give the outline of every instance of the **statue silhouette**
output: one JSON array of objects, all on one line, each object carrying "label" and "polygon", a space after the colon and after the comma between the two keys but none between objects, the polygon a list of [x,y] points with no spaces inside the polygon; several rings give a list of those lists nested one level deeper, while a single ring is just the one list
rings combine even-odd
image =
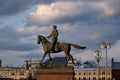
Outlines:
[{"label": "statue silhouette", "polygon": [[51,53],[57,53],[63,51],[64,51],[65,55],[66,53],[67,59],[67,63],[66,61],[65,66],[71,58],[73,64],[75,64],[74,61],[73,57],[70,53],[71,49],[71,46],[78,49],[84,49],[87,47],[80,46],[76,44],[67,43],[63,42],[61,43],[57,42],[54,46],[54,51],[50,50],[52,45],[54,44],[50,42],[44,37],[45,36],[39,35],[37,37],[37,42],[38,44],[42,43],[43,48],[44,52],[44,56],[42,58],[40,63],[42,64],[43,61],[46,55],[48,55],[51,63],[52,60],[51,55]]}]

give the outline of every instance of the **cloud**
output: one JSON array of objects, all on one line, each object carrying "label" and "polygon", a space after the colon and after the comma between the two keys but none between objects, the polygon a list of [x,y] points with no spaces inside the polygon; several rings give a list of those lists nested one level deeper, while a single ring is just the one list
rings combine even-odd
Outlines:
[{"label": "cloud", "polygon": [[0,42],[0,46],[1,44],[0,49],[9,50],[22,51],[28,51],[33,50],[39,48],[35,45],[37,44],[31,43],[28,41],[30,43],[23,43],[19,40],[25,36],[23,35],[22,35],[16,32],[12,26],[11,27],[9,26],[10,27],[5,27],[1,29],[0,30],[0,38],[1,36]]},{"label": "cloud", "polygon": [[[94,1],[94,2],[92,1],[88,3],[89,2],[75,1],[74,2],[72,1],[56,2],[50,3],[52,4],[47,4],[39,5],[37,8],[36,12],[34,12],[30,13],[29,17],[28,18],[28,24],[35,25],[43,25],[47,24],[45,25],[52,23],[59,23],[63,22],[61,23],[72,22],[81,21],[85,21],[90,22],[88,21],[93,20],[95,22],[101,20],[105,21],[107,19],[112,18],[120,11],[118,7],[117,10],[114,9],[114,6],[110,6],[112,5],[116,5],[114,4],[118,2],[118,0],[115,1],[117,2],[114,2],[110,0],[111,1]],[[116,4],[118,5],[120,4]],[[119,6],[115,6],[117,7]]]},{"label": "cloud", "polygon": [[60,19],[66,17],[73,17],[80,13],[77,8],[81,7],[81,5],[82,7],[81,2],[73,2],[67,1],[69,2],[57,2],[45,5],[39,5],[36,11],[37,12],[30,13],[30,15],[28,19],[28,22],[31,22],[28,24],[32,23],[30,24],[34,23],[39,24],[37,23],[42,24],[48,24],[55,21],[55,20]]},{"label": "cloud", "polygon": [[111,58],[115,58],[115,61],[120,61],[120,55],[119,57],[120,48],[119,50],[120,44],[120,40],[115,43],[117,44],[115,44],[109,49],[108,50],[108,57]]},{"label": "cloud", "polygon": [[24,0],[10,0],[12,1],[8,0],[1,0],[0,3],[0,17],[12,15],[14,15],[21,12],[26,10],[34,6],[35,5],[36,5],[40,3],[50,3],[52,0],[51,1],[47,0],[46,1],[40,0],[28,0],[30,1]]},{"label": "cloud", "polygon": [[47,33],[50,28],[51,27],[45,26],[39,26],[41,27],[37,26],[33,25],[35,26],[31,26],[26,28],[23,27],[17,28],[15,30],[17,33],[29,36],[41,33]]},{"label": "cloud", "polygon": [[106,17],[110,17],[114,15],[115,13],[115,11],[114,10],[110,8],[111,7],[104,2],[99,3],[95,4],[98,5],[96,7],[102,10],[101,14],[98,16],[97,17],[98,19]]},{"label": "cloud", "polygon": [[29,9],[39,4],[48,4],[55,1],[61,1],[59,0],[44,0],[46,1],[42,0],[28,0],[30,1],[24,0],[10,0],[12,1],[6,0],[1,0],[0,3],[0,17],[6,16],[15,15],[19,13]]},{"label": "cloud", "polygon": [[96,7],[102,10],[101,11],[101,12],[99,16],[97,16],[97,19],[106,19],[115,18],[115,20],[117,15],[118,17],[120,12],[119,5],[120,1],[118,0],[113,0],[115,1],[111,0],[107,1],[103,0],[104,1],[100,1],[102,2],[100,3],[95,4],[98,5]]},{"label": "cloud", "polygon": [[23,11],[30,6],[30,4],[34,3],[32,2],[31,1],[31,0],[30,1],[30,2],[22,0],[18,1],[14,0],[8,1],[10,0],[6,0],[4,1],[0,1],[0,16],[14,15],[15,14],[19,12]]},{"label": "cloud", "polygon": [[[94,52],[90,50],[86,50],[85,52],[81,53],[74,54],[74,57],[77,58],[81,58],[82,62],[94,60],[94,55],[93,57]],[[89,58],[88,56],[89,54]]]},{"label": "cloud", "polygon": [[[119,6],[120,0],[102,0],[98,1],[94,0],[66,0],[67,1],[61,0],[31,0],[27,1],[19,0],[21,1],[10,0],[12,1],[6,0],[2,1],[2,0],[0,2],[0,17],[2,17],[0,23],[2,23],[0,30],[0,51],[9,51],[1,53],[3,57],[4,57],[10,53],[13,55],[15,54],[15,56],[10,56],[9,59],[15,57],[16,60],[20,60],[23,61],[22,59],[28,58],[35,57],[39,56],[39,52],[43,51],[41,48],[40,51],[34,51],[36,52],[33,51],[43,47],[40,44],[39,47],[36,43],[36,38],[38,34],[40,34],[44,36],[46,36],[50,34],[52,30],[52,25],[55,24],[58,26],[59,36],[58,40],[61,42],[74,43],[82,46],[86,46],[88,48],[84,50],[78,50],[74,49],[70,51],[77,56],[79,56],[74,53],[81,53],[80,56],[84,57],[82,58],[90,60],[95,58],[91,56],[95,49],[100,49],[100,45],[102,41],[107,41],[111,42],[112,46],[110,50],[112,54],[111,56],[119,58],[119,45],[117,45],[119,40],[120,40],[119,33],[120,35],[120,26],[119,28],[120,22],[120,10]],[[21,14],[19,14],[23,16],[14,16],[14,20],[13,17],[8,17],[11,19],[4,18],[5,16],[9,16],[14,15],[32,8],[36,9],[34,5],[38,5],[35,12],[31,12],[26,17],[26,13]],[[27,20],[27,22],[21,23],[22,22],[24,21]],[[20,21],[16,19],[21,18]],[[6,59],[6,58],[4,59],[8,61],[6,63],[10,62]],[[24,17],[25,17],[23,21],[22,21],[23,17]],[[17,25],[17,27],[16,27],[12,25]],[[44,56],[40,54],[40,58],[42,56]],[[5,25],[10,25],[8,26],[3,26]],[[89,58],[88,56],[90,56],[90,59]],[[3,59],[5,58],[0,57]],[[29,10],[32,11],[34,10]],[[11,25],[8,24],[13,24]],[[28,24],[26,25],[23,24]],[[10,61],[11,62],[14,60]]]},{"label": "cloud", "polygon": [[[19,58],[20,55],[26,55],[28,53],[24,52],[21,52],[8,50],[4,50],[0,49],[1,53],[0,54],[0,58],[2,61],[2,67],[10,66],[15,67],[16,66],[17,67],[24,64],[25,59],[21,58],[23,59]],[[22,63],[22,64],[21,65],[21,63]]]},{"label": "cloud", "polygon": [[42,57],[44,55],[39,53],[39,52],[31,52],[27,54],[20,55],[19,58],[23,58],[27,59],[25,58],[30,59],[35,58],[35,59],[39,58],[38,59]]}]

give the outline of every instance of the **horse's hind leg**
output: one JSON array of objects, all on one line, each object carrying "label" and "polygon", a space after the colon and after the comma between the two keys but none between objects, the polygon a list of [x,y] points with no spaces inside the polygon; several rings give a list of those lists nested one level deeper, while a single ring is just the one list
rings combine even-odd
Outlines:
[{"label": "horse's hind leg", "polygon": [[65,64],[66,66],[70,58],[70,56],[67,56],[67,60]]},{"label": "horse's hind leg", "polygon": [[67,60],[65,64],[66,66],[71,57],[70,56],[70,51],[68,50],[66,51],[64,51],[67,57]]},{"label": "horse's hind leg", "polygon": [[70,54],[70,58],[71,58],[73,64],[75,65],[73,56]]},{"label": "horse's hind leg", "polygon": [[67,57],[67,62],[64,64],[67,65],[67,64],[70,59],[70,52],[71,48],[70,45],[68,45],[64,47],[66,47],[64,50],[65,53]]}]

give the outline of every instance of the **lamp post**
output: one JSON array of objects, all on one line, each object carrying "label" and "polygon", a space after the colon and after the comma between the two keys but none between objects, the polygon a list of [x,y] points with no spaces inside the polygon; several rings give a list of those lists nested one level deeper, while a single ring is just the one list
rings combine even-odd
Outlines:
[{"label": "lamp post", "polygon": [[105,80],[107,80],[107,49],[111,48],[110,47],[110,43],[108,42],[103,42],[101,46],[101,48],[105,49],[105,60],[106,58],[105,63]]},{"label": "lamp post", "polygon": [[101,51],[97,50],[96,50],[94,54],[95,58],[97,62],[97,80],[99,80],[99,64],[101,57]]}]

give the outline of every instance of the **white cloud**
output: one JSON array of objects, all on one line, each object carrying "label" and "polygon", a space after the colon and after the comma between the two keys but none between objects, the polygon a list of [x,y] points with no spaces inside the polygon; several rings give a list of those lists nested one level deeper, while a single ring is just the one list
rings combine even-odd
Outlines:
[{"label": "white cloud", "polygon": [[108,50],[108,56],[111,58],[115,58],[116,61],[120,61],[120,40],[118,41],[116,41],[118,42],[109,49]]},{"label": "white cloud", "polygon": [[87,3],[89,2],[76,1],[72,2],[73,1],[66,1],[64,2],[55,2],[50,4],[44,5],[39,5],[37,8],[36,12],[34,12],[30,13],[28,20],[28,23],[31,24],[38,24],[40,25],[53,23],[57,21],[58,19],[58,23],[60,19],[64,19],[63,20],[66,18],[64,17],[69,18],[71,19],[75,17],[78,18],[75,16],[83,16],[81,17],[90,16],[86,18],[91,18],[95,17],[94,18],[99,20],[100,19],[108,18],[114,16],[116,12],[116,10],[110,6],[113,4],[110,5],[110,1],[101,1],[91,2]]},{"label": "white cloud", "polygon": [[15,29],[17,33],[18,32],[19,34],[30,35],[35,35],[35,34],[48,32],[50,28],[45,26],[37,27],[39,26],[33,26],[26,28],[22,27],[18,28]]},{"label": "white cloud", "polygon": [[96,5],[97,8],[102,10],[100,14],[100,15],[97,16],[98,19],[102,18],[109,17],[113,16],[115,14],[115,10],[111,8],[107,2],[102,2],[100,3],[96,3],[97,7]]},{"label": "white cloud", "polygon": [[84,61],[89,61],[94,60],[94,52],[90,50],[85,50],[84,52],[79,54],[79,53],[74,55],[74,57],[81,58],[81,59],[84,63]]},{"label": "white cloud", "polygon": [[100,39],[103,35],[99,33],[95,33],[89,36],[91,38],[89,39],[96,40]]},{"label": "white cloud", "polygon": [[31,13],[29,17],[30,21],[32,21],[38,23],[45,24],[57,19],[62,18],[68,16],[68,17],[72,17],[77,15],[80,14],[80,10],[78,10],[82,5],[82,3],[80,1],[76,2],[78,1],[72,2],[69,1],[65,2],[60,2],[52,3],[48,5],[39,5],[37,8],[36,12]]},{"label": "white cloud", "polygon": [[65,32],[71,32],[74,28],[74,26],[73,26],[68,23],[64,24],[62,24],[57,27],[61,28],[59,29]]}]

